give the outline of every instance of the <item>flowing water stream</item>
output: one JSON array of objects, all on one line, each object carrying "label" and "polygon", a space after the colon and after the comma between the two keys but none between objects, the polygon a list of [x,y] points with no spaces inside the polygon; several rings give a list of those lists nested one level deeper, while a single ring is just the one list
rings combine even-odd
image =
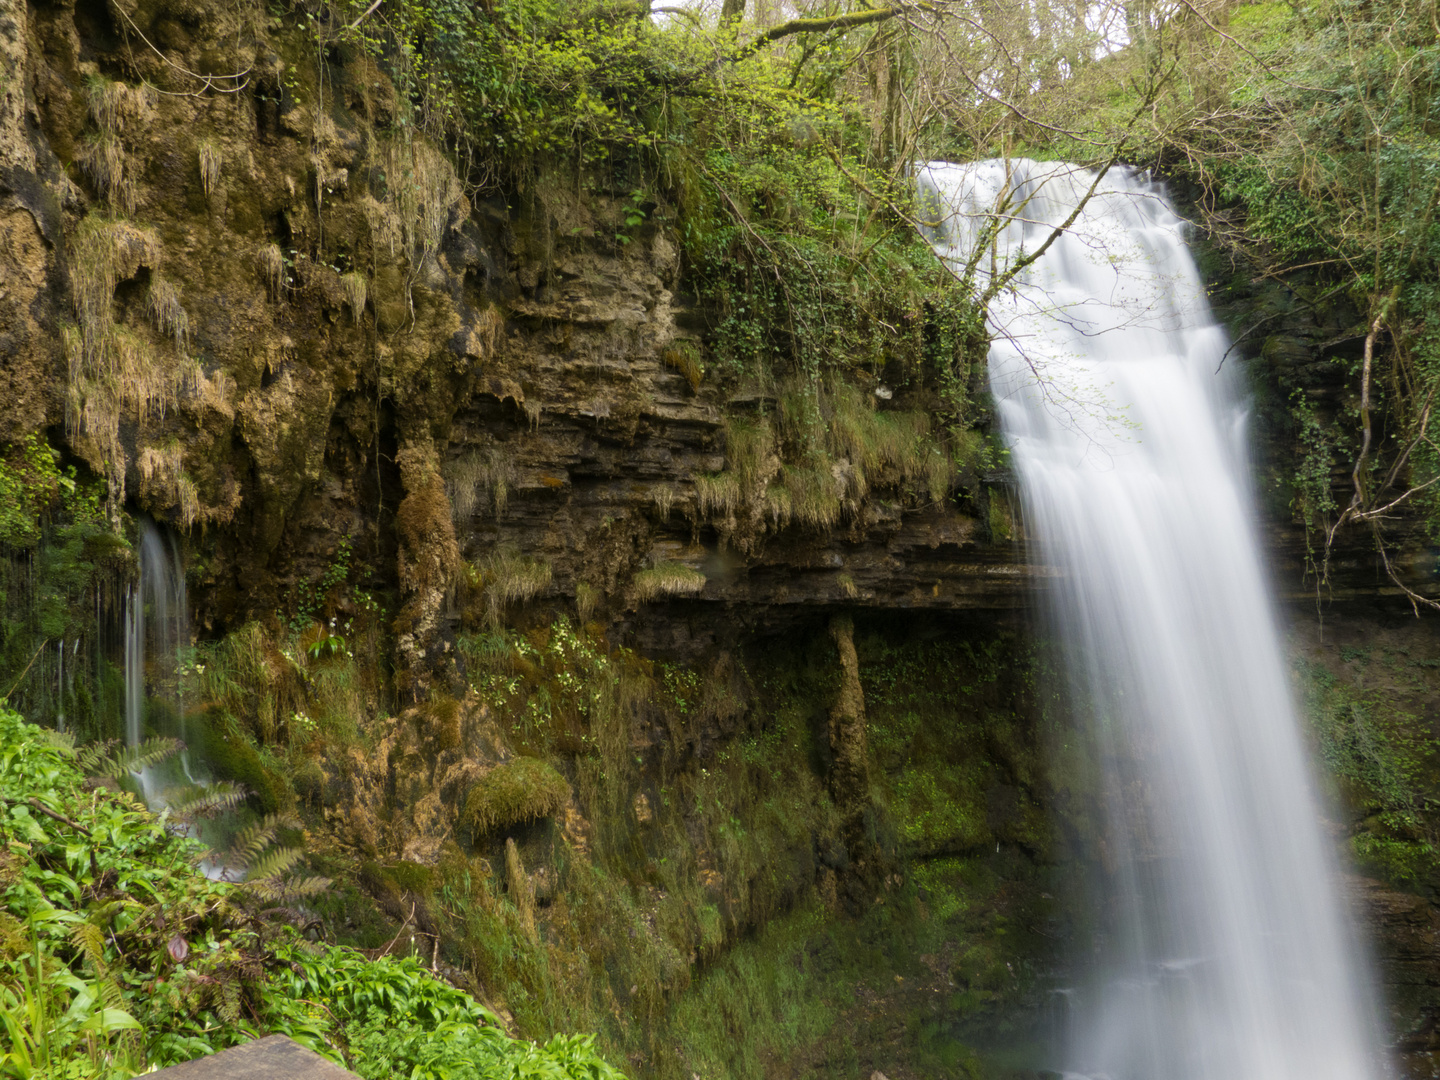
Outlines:
[{"label": "flowing water stream", "polygon": [[[1244,437],[1244,399],[1185,240],[1184,227],[1158,187],[1117,168],[1105,176],[1075,223],[989,305],[991,386],[1023,494],[1026,529],[1040,557],[1061,571],[1052,610],[1077,700],[1084,703],[1106,799],[1095,891],[1097,925],[1090,978],[1073,992],[1060,1069],[1117,1080],[1362,1080],[1382,1076],[1369,985],[1346,918],[1301,739],[1253,520]],[[1040,245],[1086,196],[1096,175],[1069,165],[1012,160],[925,167],[919,180],[937,212],[931,242],[957,268],[971,261],[978,284]]]},{"label": "flowing water stream", "polygon": [[[125,729],[127,746],[136,747],[145,739],[147,711],[158,703],[174,713],[173,721],[183,742],[185,733],[178,667],[180,650],[188,645],[188,605],[183,562],[173,537],[145,518],[139,519],[137,536],[138,578],[126,593],[124,610]],[[154,808],[163,805],[163,795],[151,770],[136,774],[147,804]],[[187,779],[191,779],[188,753],[182,753],[180,765]]]}]

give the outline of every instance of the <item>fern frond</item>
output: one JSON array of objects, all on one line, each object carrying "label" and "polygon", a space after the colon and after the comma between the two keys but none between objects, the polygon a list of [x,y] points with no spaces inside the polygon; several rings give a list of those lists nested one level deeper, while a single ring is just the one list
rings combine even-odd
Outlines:
[{"label": "fern frond", "polygon": [[94,776],[99,774],[97,770],[101,764],[111,760],[111,749],[117,745],[118,740],[102,740],[87,745],[77,750],[76,759],[78,767],[87,775]]},{"label": "fern frond", "polygon": [[119,985],[107,974],[97,979],[95,983],[98,990],[98,996],[106,1009],[125,1010],[127,1006],[125,997]]},{"label": "fern frond", "polygon": [[209,818],[233,808],[245,800],[248,795],[248,789],[232,780],[193,785],[171,795],[169,807],[175,817],[184,820],[192,820],[198,818]]},{"label": "fern frond", "polygon": [[47,728],[39,728],[38,741],[44,746],[59,751],[68,757],[74,758],[76,754],[74,733],[70,732],[63,732]]},{"label": "fern frond", "polygon": [[263,882],[281,877],[305,857],[302,849],[285,847],[267,850],[250,867],[245,882]]},{"label": "fern frond", "polygon": [[224,860],[229,865],[250,868],[274,839],[281,823],[278,815],[271,814],[241,829],[235,836]]},{"label": "fern frond", "polygon": [[104,957],[104,934],[100,927],[92,922],[84,922],[73,927],[70,936],[72,942],[91,964],[99,975],[104,976],[108,971]]},{"label": "fern frond", "polygon": [[141,771],[163,762],[184,749],[184,744],[176,738],[156,736],[134,747],[127,747],[96,762],[97,770],[94,775],[118,780],[127,774]]},{"label": "fern frond", "polygon": [[265,887],[272,892],[269,898],[281,903],[286,903],[315,896],[327,890],[332,883],[331,879],[316,875],[282,880],[266,879]]}]

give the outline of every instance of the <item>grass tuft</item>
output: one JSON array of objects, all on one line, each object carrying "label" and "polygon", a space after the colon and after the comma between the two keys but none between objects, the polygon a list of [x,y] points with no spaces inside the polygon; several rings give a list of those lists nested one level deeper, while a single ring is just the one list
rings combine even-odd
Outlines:
[{"label": "grass tuft", "polygon": [[103,131],[86,138],[77,156],[82,170],[92,181],[101,197],[106,200],[112,212],[133,214],[137,204],[137,187],[127,173],[124,148],[119,136],[112,131]]},{"label": "grass tuft", "polygon": [[462,813],[462,822],[476,836],[552,815],[567,803],[570,797],[570,785],[552,766],[536,758],[520,757],[493,767],[469,790]]},{"label": "grass tuft", "polygon": [[478,509],[487,506],[492,508],[497,519],[502,516],[508,501],[508,495],[517,477],[512,456],[499,447],[493,447],[483,451],[476,451],[447,464],[445,468],[447,490],[451,503],[455,523],[458,528],[467,523]]},{"label": "grass tuft", "polygon": [[117,219],[91,214],[81,221],[71,246],[71,270],[74,296],[73,301],[83,336],[83,350],[86,360],[93,362],[100,352],[106,335],[113,323],[112,307],[114,291],[119,282],[134,275],[141,265],[158,266],[161,245],[153,233]]},{"label": "grass tuft", "polygon": [[189,331],[188,316],[180,301],[178,292],[174,285],[156,273],[152,277],[147,296],[147,314],[161,334],[173,338],[177,349],[183,352],[188,345]]},{"label": "grass tuft", "polygon": [[358,327],[362,321],[368,293],[368,281],[365,275],[357,271],[352,271],[342,275],[340,280],[347,302],[351,308],[354,324]]},{"label": "grass tuft", "polygon": [[836,477],[829,462],[823,458],[809,460],[802,464],[784,466],[783,475],[783,489],[788,499],[790,515],[796,521],[806,526],[820,530],[830,530],[839,519],[844,482]]},{"label": "grass tuft", "polygon": [[203,189],[207,199],[211,198],[221,178],[223,167],[223,154],[219,145],[209,138],[200,140],[197,150],[198,167]]},{"label": "grass tuft", "polygon": [[714,474],[694,474],[692,478],[694,484],[697,510],[704,519],[717,519],[732,520],[740,504],[740,486],[736,476],[728,471]]},{"label": "grass tuft", "polygon": [[550,585],[553,574],[551,566],[546,562],[522,555],[511,549],[501,549],[488,556],[470,570],[471,582],[482,586],[486,600],[486,622],[493,628],[499,628],[505,610],[514,604],[528,601]]},{"label": "grass tuft", "polygon": [[581,624],[587,623],[594,613],[601,595],[600,589],[584,581],[576,583],[576,596],[577,614]]},{"label": "grass tuft", "polygon": [[277,244],[272,243],[260,249],[257,255],[257,265],[272,300],[283,301],[285,269],[283,253]]},{"label": "grass tuft", "polygon": [[683,376],[693,392],[697,392],[704,378],[705,370],[700,354],[698,345],[692,341],[685,340],[676,342],[664,351],[663,358],[665,365]]},{"label": "grass tuft", "polygon": [[703,590],[707,580],[703,573],[676,561],[666,561],[636,573],[632,581],[637,601],[643,604],[668,595],[693,595]]},{"label": "grass tuft", "polygon": [[661,484],[653,488],[651,494],[652,503],[658,515],[662,521],[668,521],[675,499],[676,493],[674,488],[667,484]]}]

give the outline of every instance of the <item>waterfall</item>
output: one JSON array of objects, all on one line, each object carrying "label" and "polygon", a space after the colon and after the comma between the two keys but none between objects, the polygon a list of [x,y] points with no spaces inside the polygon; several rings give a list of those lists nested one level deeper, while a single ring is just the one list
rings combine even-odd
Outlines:
[{"label": "waterfall", "polygon": [[[1073,226],[990,303],[990,383],[1024,500],[1026,530],[1043,558],[1062,572],[1051,606],[1077,700],[1087,713],[1104,791],[1094,972],[1071,1002],[1061,1069],[1119,1080],[1362,1080],[1383,1075],[1369,987],[1338,892],[1337,869],[1322,828],[1261,560],[1247,479],[1243,396],[1177,218],[1161,189],[1117,168],[1105,176]],[[951,266],[970,269],[981,289],[1066,220],[1096,179],[1075,166],[1012,160],[925,167],[918,179],[937,213],[928,237]]]},{"label": "waterfall", "polygon": [[180,736],[184,739],[184,715],[178,668],[181,650],[188,645],[188,605],[182,559],[173,538],[144,517],[138,522],[137,551],[139,570],[137,581],[127,589],[124,607],[125,730],[127,746],[137,746],[145,737],[148,701],[162,701],[173,709]]}]

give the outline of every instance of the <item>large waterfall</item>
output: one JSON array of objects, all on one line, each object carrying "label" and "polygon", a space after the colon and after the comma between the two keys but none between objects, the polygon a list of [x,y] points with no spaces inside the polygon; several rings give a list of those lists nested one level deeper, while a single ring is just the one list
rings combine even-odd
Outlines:
[{"label": "large waterfall", "polygon": [[[1061,571],[1053,612],[1077,699],[1088,716],[1105,791],[1092,978],[1075,999],[1062,1069],[1117,1080],[1360,1080],[1381,1075],[1369,989],[1347,922],[1306,761],[1260,555],[1247,483],[1243,399],[1177,218],[1161,191],[1134,174],[1112,169],[1071,227],[989,304],[991,385],[1023,493],[1026,528],[1041,557]],[[931,239],[953,267],[970,270],[980,288],[1043,243],[1091,190],[1096,174],[1071,166],[1012,160],[926,167],[920,181],[937,211]]]}]

